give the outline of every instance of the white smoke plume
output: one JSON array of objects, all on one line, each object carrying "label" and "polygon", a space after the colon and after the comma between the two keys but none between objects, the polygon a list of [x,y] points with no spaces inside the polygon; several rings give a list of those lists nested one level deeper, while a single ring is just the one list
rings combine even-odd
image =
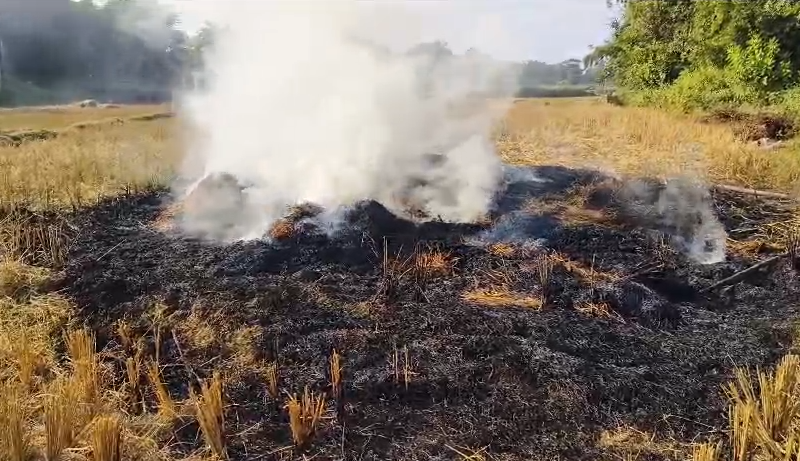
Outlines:
[{"label": "white smoke plume", "polygon": [[696,262],[700,264],[714,264],[725,260],[725,247],[727,236],[727,232],[715,213],[713,207],[713,202],[708,187],[702,183],[684,178],[676,178],[668,182],[659,196],[656,207],[663,224],[668,225],[675,230],[672,234],[673,244]]},{"label": "white smoke plume", "polygon": [[714,264],[725,260],[725,248],[727,233],[724,226],[715,213],[713,201],[708,186],[694,175],[684,175],[669,179],[661,186],[635,180],[626,182],[618,197],[627,208],[627,212],[640,220],[645,227],[655,228],[669,235],[673,247],[698,264]]},{"label": "white smoke plume", "polygon": [[[206,57],[210,72],[207,88],[187,95],[181,105],[195,129],[184,171],[184,181],[175,184],[178,195],[190,195],[199,181],[210,174],[229,173],[248,186],[244,197],[246,213],[235,223],[236,233],[226,238],[258,238],[293,205],[309,201],[330,210],[341,209],[370,198],[396,210],[409,201],[422,206],[433,216],[448,221],[472,221],[482,216],[488,209],[503,172],[489,135],[493,122],[505,112],[502,104],[485,96],[509,96],[516,91],[517,67],[474,52],[441,61],[426,55],[408,55],[405,50],[418,43],[438,38],[423,35],[436,20],[445,25],[456,15],[471,17],[476,36],[474,44],[479,50],[491,39],[496,50],[502,29],[495,17],[484,17],[465,2],[364,2],[353,0],[330,2],[276,0],[267,2],[203,2],[196,5],[222,26],[215,46]],[[186,220],[187,231],[209,231],[210,221]]]},{"label": "white smoke plume", "polygon": [[174,34],[171,24],[172,15],[176,12],[171,8],[167,8],[156,0],[135,0],[137,1],[123,4],[115,16],[115,24],[118,29],[139,38],[150,48],[164,50],[170,45]]}]

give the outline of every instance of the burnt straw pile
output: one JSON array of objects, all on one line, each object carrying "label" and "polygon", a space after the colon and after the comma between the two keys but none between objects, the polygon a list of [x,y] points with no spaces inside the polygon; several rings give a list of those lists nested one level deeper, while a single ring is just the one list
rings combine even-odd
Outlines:
[{"label": "burnt straw pile", "polygon": [[[350,210],[336,232],[320,232],[313,208],[299,209],[271,228],[269,238],[220,245],[180,234],[166,224],[167,193],[118,199],[75,217],[72,225],[80,229],[66,263],[61,289],[80,306],[85,322],[97,331],[99,343],[110,350],[123,348],[117,329],[121,320],[155,352],[174,400],[187,398],[200,380],[219,372],[224,379],[225,448],[230,459],[276,459],[317,455],[317,459],[458,459],[459,447],[486,448],[484,453],[503,460],[600,459],[614,453],[597,442],[602,432],[626,425],[688,443],[726,425],[726,403],[721,390],[735,366],[768,366],[790,349],[800,283],[788,248],[747,245],[758,227],[790,218],[789,204],[752,199],[732,192],[711,192],[684,182],[622,181],[596,173],[556,167],[508,168],[507,185],[491,215],[476,224],[421,222],[394,214],[377,202],[366,202]],[[298,428],[286,397],[305,391],[324,396],[314,427]],[[181,420],[166,443],[176,451],[190,453],[203,445],[196,423]],[[715,287],[716,283],[768,258],[772,262]]]}]

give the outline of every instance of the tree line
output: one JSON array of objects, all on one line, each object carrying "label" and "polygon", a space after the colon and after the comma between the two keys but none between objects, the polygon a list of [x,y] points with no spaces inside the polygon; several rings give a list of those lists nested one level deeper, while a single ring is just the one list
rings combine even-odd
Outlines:
[{"label": "tree line", "polygon": [[601,78],[614,82],[627,102],[668,107],[686,111],[745,106],[778,106],[799,113],[800,79],[800,2],[785,0],[721,1],[666,0],[658,1],[628,0],[614,2],[621,5],[622,14],[612,25],[612,36],[605,44],[594,49],[584,60],[591,64],[600,63],[604,66]]},{"label": "tree line", "polygon": [[126,0],[109,0],[101,5],[88,0],[0,0],[0,34],[2,57],[0,61],[0,103],[6,105],[60,102],[88,98],[99,98],[124,102],[165,100],[169,98],[169,89],[184,78],[187,70],[197,63],[197,54],[191,37],[176,28],[179,18],[144,1]]},{"label": "tree line", "polygon": [[[17,105],[59,103],[91,98],[124,103],[168,101],[174,88],[193,84],[192,74],[202,69],[202,49],[213,42],[214,30],[210,25],[191,37],[179,28],[180,16],[166,12],[152,0],[109,0],[102,2],[86,0],[0,0],[0,105]],[[595,65],[587,68],[581,60],[572,59],[552,64],[536,61],[518,62],[519,86],[526,88],[593,85],[599,74]],[[434,54],[438,59],[455,56],[444,41],[418,44],[406,52]],[[479,50],[467,50],[466,55],[479,55]]]},{"label": "tree line", "polygon": [[[603,71],[603,63],[589,63],[579,59],[568,59],[557,63],[548,63],[536,60],[508,63],[503,63],[517,78],[516,85],[519,89],[519,96],[577,96],[586,95],[588,90],[597,83]],[[460,56],[453,52],[443,40],[418,44],[406,52],[411,55],[425,55],[430,57],[435,61],[464,58],[469,59],[481,59],[490,66],[494,59],[475,48],[468,49]]]}]

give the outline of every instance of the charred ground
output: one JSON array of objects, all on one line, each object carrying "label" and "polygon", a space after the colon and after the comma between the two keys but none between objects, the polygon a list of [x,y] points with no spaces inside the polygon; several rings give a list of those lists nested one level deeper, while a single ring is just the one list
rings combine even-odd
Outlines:
[{"label": "charred ground", "polygon": [[[420,225],[396,216],[375,202],[364,203],[349,214],[347,226],[335,237],[316,232],[312,223],[295,219],[289,232],[273,242],[259,241],[221,245],[157,230],[153,226],[168,205],[166,192],[119,198],[72,217],[75,238],[58,287],[82,308],[81,316],[109,353],[108,364],[123,369],[126,346],[117,333],[120,320],[128,323],[162,365],[164,378],[176,400],[188,397],[190,387],[219,370],[225,377],[227,451],[232,459],[297,458],[284,406],[286,393],[301,393],[304,387],[331,394],[329,359],[334,349],[344,356],[343,396],[330,402],[330,413],[306,453],[322,459],[454,459],[453,447],[484,447],[496,459],[600,459],[613,454],[596,443],[601,432],[626,424],[684,442],[721,431],[726,421],[726,402],[720,391],[735,366],[768,366],[791,347],[792,320],[797,316],[800,281],[785,261],[723,293],[700,293],[703,288],[770,255],[729,251],[725,262],[700,266],[672,247],[667,230],[645,212],[633,217],[618,195],[619,182],[593,172],[543,167],[516,170],[495,214],[479,225],[460,225],[432,222]],[[788,217],[790,206],[716,191],[708,200],[729,233],[744,241],[749,228]],[[169,445],[187,454],[201,446],[196,424],[177,420]],[[416,256],[434,253],[445,256],[450,265],[438,272],[426,269]],[[269,363],[278,363],[280,396],[270,396],[264,371]],[[533,298],[541,302],[540,309],[520,300]]]}]

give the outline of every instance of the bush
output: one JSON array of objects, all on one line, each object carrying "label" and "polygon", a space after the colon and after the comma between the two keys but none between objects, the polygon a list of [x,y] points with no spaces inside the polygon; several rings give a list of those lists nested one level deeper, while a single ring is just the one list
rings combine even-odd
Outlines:
[{"label": "bush", "polygon": [[797,122],[800,122],[800,87],[796,87],[775,94],[771,102],[781,113]]},{"label": "bush", "polygon": [[741,84],[725,70],[711,67],[703,67],[682,73],[676,81],[671,85],[651,90],[638,91],[627,95],[626,102],[633,105],[646,106],[654,106],[683,112],[706,111],[729,107],[739,107],[749,105],[761,105],[765,103],[756,91]]}]

